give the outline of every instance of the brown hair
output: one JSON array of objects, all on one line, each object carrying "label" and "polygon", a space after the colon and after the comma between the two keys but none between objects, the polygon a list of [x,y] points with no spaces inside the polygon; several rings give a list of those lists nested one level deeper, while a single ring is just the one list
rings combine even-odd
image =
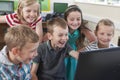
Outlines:
[{"label": "brown hair", "polygon": [[[100,24],[101,25],[111,26],[114,27],[115,30],[115,27],[113,22],[109,19],[101,19],[96,26],[95,32],[96,31],[97,32],[99,28]],[[114,32],[113,31],[113,33],[114,33]]]},{"label": "brown hair", "polygon": [[7,33],[5,35],[4,39],[7,46],[10,51],[13,47],[19,47],[17,48],[22,49],[23,46],[27,44],[26,43],[30,42],[28,43],[34,43],[39,42],[39,37],[36,33],[36,32],[32,30],[32,29],[27,26],[23,25],[18,25],[20,26],[11,27],[13,28],[8,28]]},{"label": "brown hair", "polygon": [[[79,28],[78,29],[80,33],[80,37],[77,39],[76,44],[78,49],[84,47],[85,45],[84,46],[85,36],[82,32],[82,30],[86,30],[86,29],[90,31],[92,31],[84,25],[86,25],[86,23],[84,23],[82,12],[80,8],[76,5],[70,5],[66,10],[64,14],[64,18],[67,22],[67,19],[68,15],[72,12],[79,11],[77,12],[81,13],[81,24]],[[89,34],[88,33],[88,35],[89,35]]]},{"label": "brown hair", "polygon": [[57,17],[55,18],[54,18],[48,21],[47,24],[47,32],[51,33],[52,35],[54,27],[60,27],[64,29],[68,28],[67,27],[67,23],[66,22],[63,18]]},{"label": "brown hair", "polygon": [[25,22],[25,21],[22,14],[22,9],[27,6],[29,6],[35,3],[38,3],[39,8],[38,9],[38,13],[37,11],[38,15],[36,18],[36,21],[38,16],[39,16],[40,12],[40,6],[38,1],[36,0],[19,0],[18,5],[17,13],[18,17],[18,19],[19,19]]}]

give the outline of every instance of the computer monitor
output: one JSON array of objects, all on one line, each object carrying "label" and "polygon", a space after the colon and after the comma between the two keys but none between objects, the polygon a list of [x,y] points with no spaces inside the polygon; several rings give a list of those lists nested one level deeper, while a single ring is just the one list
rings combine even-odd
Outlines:
[{"label": "computer monitor", "polygon": [[14,11],[14,1],[0,1],[0,15],[5,14],[13,13]]},{"label": "computer monitor", "polygon": [[79,56],[77,67],[76,71],[75,78],[74,80],[120,80],[120,47],[114,47],[116,48],[112,48],[97,50],[93,51],[81,52]]},{"label": "computer monitor", "polygon": [[55,1],[54,6],[54,13],[64,13],[68,6],[68,3],[56,3]]}]

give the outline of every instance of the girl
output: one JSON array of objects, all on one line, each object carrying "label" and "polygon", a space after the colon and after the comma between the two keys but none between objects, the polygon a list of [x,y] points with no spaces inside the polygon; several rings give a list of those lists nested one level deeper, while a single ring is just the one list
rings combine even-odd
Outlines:
[{"label": "girl", "polygon": [[[85,38],[88,39],[89,43],[95,41],[96,39],[96,38],[93,32],[89,29],[83,24],[83,19],[82,12],[79,7],[75,5],[72,5],[68,7],[65,12],[64,15],[65,20],[66,20],[69,27],[69,38],[68,42],[74,50],[76,50],[80,51],[85,45],[84,42],[85,44]],[[77,62],[77,60],[73,59],[75,58],[69,57],[67,58],[66,58],[65,62],[67,70],[67,79],[70,80],[74,80],[74,76],[76,68]]]},{"label": "girl", "polygon": [[97,41],[92,43],[85,47],[84,51],[96,50],[99,49],[108,48],[117,47],[117,45],[115,45],[112,43],[111,42],[111,41],[114,36],[115,27],[113,22],[111,20],[107,19],[101,19],[98,23],[95,30],[95,34],[97,38]]},{"label": "girl", "polygon": [[40,40],[41,43],[42,41],[43,32],[42,27],[42,19],[40,15],[40,11],[38,10],[40,10],[40,6],[38,2],[36,1],[38,0],[19,0],[18,5],[17,12],[13,13],[14,14],[9,14],[4,16],[0,16],[0,23],[6,23],[11,27],[22,24],[27,25],[29,25],[32,29],[36,31],[36,32],[39,36]]}]

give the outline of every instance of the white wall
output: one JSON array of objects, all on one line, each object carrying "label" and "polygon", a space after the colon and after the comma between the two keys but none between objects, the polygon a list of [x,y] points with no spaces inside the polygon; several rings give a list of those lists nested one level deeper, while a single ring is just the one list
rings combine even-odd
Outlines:
[{"label": "white wall", "polygon": [[75,2],[75,4],[77,4],[79,6],[83,13],[84,19],[88,20],[89,22],[89,27],[93,30],[94,30],[97,23],[100,19],[104,18],[108,18],[112,20],[115,24],[116,29],[115,32],[114,38],[112,40],[113,43],[117,44],[118,43],[118,39],[120,35],[119,33],[120,31],[120,7],[116,6],[109,6],[103,5],[91,4],[85,3]]},{"label": "white wall", "polygon": [[104,18],[108,18],[112,20],[115,24],[117,29],[120,29],[120,7],[116,6],[111,6],[101,5],[95,4],[81,3],[77,2],[74,4],[76,4],[81,8],[85,19],[86,19],[90,20],[96,23],[101,19]]}]

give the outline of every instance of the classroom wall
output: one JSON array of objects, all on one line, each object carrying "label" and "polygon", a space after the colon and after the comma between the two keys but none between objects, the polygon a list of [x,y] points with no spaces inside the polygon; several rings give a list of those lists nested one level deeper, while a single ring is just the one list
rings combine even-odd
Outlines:
[{"label": "classroom wall", "polygon": [[116,6],[109,6],[103,5],[93,4],[85,3],[75,2],[75,4],[79,6],[81,9],[83,13],[85,19],[88,20],[89,20],[96,23],[101,19],[104,18],[108,18],[112,20],[113,20],[113,21],[115,24],[117,29],[120,29],[120,13],[119,15],[120,11],[120,7]]},{"label": "classroom wall", "polygon": [[[46,2],[46,5],[48,5],[47,1],[48,2],[50,2],[50,11],[47,12],[53,12],[53,3],[56,2],[64,3],[68,3],[69,5],[74,3],[74,0],[64,0],[66,1],[60,0],[39,0],[37,1]],[[6,0],[7,1],[14,1],[15,3],[15,10],[17,8],[18,0]],[[44,7],[43,5],[42,7]],[[4,0],[4,1],[5,1],[5,0]]]},{"label": "classroom wall", "polygon": [[102,18],[107,17],[105,18],[109,18],[115,21],[120,21],[120,13],[119,15],[120,11],[120,7],[116,6],[112,6],[108,5],[110,6],[104,5],[95,4],[83,3],[77,2],[74,4],[77,4],[82,10],[85,15],[89,15],[98,17]]},{"label": "classroom wall", "polygon": [[68,5],[74,4],[74,0],[51,0],[51,12],[53,12],[53,3],[56,2],[64,3],[68,3]]},{"label": "classroom wall", "polygon": [[[42,13],[42,16],[46,16],[46,14],[51,13],[53,13],[53,3],[56,2],[64,3],[68,3],[68,5],[70,5],[74,4],[74,0],[50,0],[50,11],[42,11],[41,15]],[[42,7],[44,7],[43,5]]]},{"label": "classroom wall", "polygon": [[119,33],[120,31],[120,13],[119,15],[120,11],[120,7],[116,6],[109,6],[103,5],[93,4],[85,3],[75,2],[75,4],[79,6],[81,9],[83,13],[84,19],[89,21],[89,23],[88,24],[91,29],[94,30],[97,23],[100,19],[104,18],[108,18],[112,20],[115,24],[116,29],[115,30],[115,34],[113,40],[112,38],[112,42],[116,44],[117,46],[118,42],[118,39],[120,35]]}]

